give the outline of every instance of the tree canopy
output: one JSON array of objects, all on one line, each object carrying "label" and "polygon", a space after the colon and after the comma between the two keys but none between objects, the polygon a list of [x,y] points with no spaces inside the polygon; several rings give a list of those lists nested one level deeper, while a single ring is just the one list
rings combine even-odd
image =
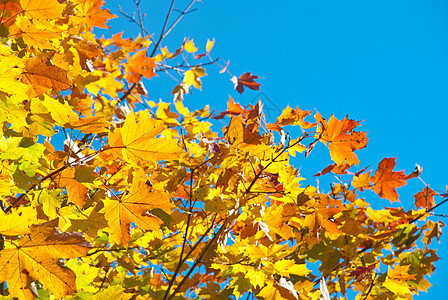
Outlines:
[{"label": "tree canopy", "polygon": [[[194,6],[195,0],[174,15],[176,1],[171,1],[161,32],[154,33],[144,27],[139,1],[134,0],[136,14],[122,13],[121,18],[130,20],[141,28],[141,35],[131,38],[115,33],[109,38],[95,36],[94,28],[107,28],[107,20],[117,17],[104,8],[104,0],[0,0],[0,202],[0,299],[102,299],[187,299],[191,298],[226,299],[252,296],[257,299],[332,299],[357,295],[357,299],[407,299],[429,288],[428,276],[434,271],[434,264],[439,258],[432,242],[440,237],[443,223],[430,219],[433,210],[448,200],[448,192],[435,191],[425,184],[414,195],[414,207],[408,210],[396,204],[379,210],[372,207],[369,198],[374,192],[387,203],[400,202],[398,188],[420,178],[421,166],[409,174],[395,169],[395,158],[385,158],[376,166],[363,167],[356,152],[366,147],[368,139],[359,121],[287,106],[272,124],[264,117],[262,101],[244,106],[230,98],[225,111],[215,112],[209,106],[191,111],[186,104],[192,90],[201,90],[206,68],[219,66],[220,73],[227,72],[228,64],[213,57],[214,39],[201,46],[187,38],[179,45],[165,45],[165,38]],[[313,174],[300,174],[300,166],[291,163],[291,157],[300,157],[300,164],[306,164],[316,145],[327,147],[333,164]],[[167,91],[173,101],[156,103],[147,100],[146,80],[171,80],[173,88]],[[260,89],[257,75],[247,72],[230,78],[239,93]],[[331,177],[330,188],[302,184],[303,177]]]}]

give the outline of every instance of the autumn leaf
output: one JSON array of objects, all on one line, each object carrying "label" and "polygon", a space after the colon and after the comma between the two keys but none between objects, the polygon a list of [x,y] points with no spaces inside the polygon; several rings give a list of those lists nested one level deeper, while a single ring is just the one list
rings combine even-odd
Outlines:
[{"label": "autumn leaf", "polygon": [[83,256],[91,249],[91,245],[83,238],[82,233],[75,233],[71,232],[61,233],[57,227],[58,222],[56,219],[49,222],[31,226],[31,233],[17,241],[8,242],[7,247],[0,251],[0,280],[7,282],[9,291],[12,297],[17,297],[21,299],[35,299],[30,289],[30,283],[36,279],[45,287],[53,291],[56,297],[62,297],[68,294],[76,291],[75,280],[74,273],[59,263],[60,259],[74,258]]},{"label": "autumn leaf", "polygon": [[55,19],[61,17],[63,9],[64,9],[64,5],[60,4],[57,0],[20,0],[21,6],[25,12],[25,15],[32,19],[36,19],[42,22],[43,21]]},{"label": "autumn leaf", "polygon": [[396,266],[392,269],[389,268],[388,273],[388,277],[392,279],[402,280],[403,281],[407,280],[411,280],[415,278],[417,276],[414,274],[408,274],[410,265],[398,265],[400,266]]},{"label": "autumn leaf", "polygon": [[20,207],[9,214],[4,214],[3,211],[0,211],[0,234],[13,235],[21,235],[31,233],[31,226],[37,222],[37,212],[33,207],[29,206],[27,207]]},{"label": "autumn leaf", "polygon": [[187,90],[192,85],[196,88],[201,90],[202,86],[202,83],[200,78],[207,75],[204,68],[199,67],[195,67],[191,70],[187,70],[184,74],[183,84],[184,82]]},{"label": "autumn leaf", "polygon": [[376,267],[377,263],[374,263],[368,266],[360,266],[358,267],[350,273],[350,276],[355,276],[358,280],[360,277],[363,278],[368,274],[372,272],[375,267]]},{"label": "autumn leaf", "polygon": [[374,190],[380,197],[388,199],[392,202],[399,201],[399,196],[397,192],[396,193],[396,188],[406,185],[406,176],[403,171],[394,172],[393,170],[395,166],[395,158],[384,158],[379,164],[378,168],[371,180],[372,185]]},{"label": "autumn leaf", "polygon": [[75,7],[76,13],[70,20],[75,24],[86,24],[90,29],[94,26],[101,28],[107,29],[109,28],[106,24],[109,19],[116,18],[117,16],[109,12],[109,10],[100,8],[104,5],[104,0],[88,0],[86,1],[79,1]]},{"label": "autumn leaf", "polygon": [[60,37],[61,32],[55,28],[47,26],[44,28],[39,28],[34,24],[27,18],[18,16],[16,25],[17,24],[19,31],[17,32],[11,32],[11,34],[16,34],[21,36],[26,44],[33,45],[42,49],[50,49],[54,48],[50,41],[51,40]]},{"label": "autumn leaf", "polygon": [[23,60],[15,56],[6,56],[0,55],[0,81],[1,79],[0,91],[10,95],[13,94],[21,94],[25,95],[29,89],[29,86],[25,84],[18,80],[21,76],[24,65]]},{"label": "autumn leaf", "polygon": [[126,69],[128,73],[128,79],[130,83],[137,83],[141,78],[143,76],[149,79],[155,75],[154,69],[156,68],[155,59],[151,57],[146,57],[146,49],[139,51],[131,57],[126,65]]},{"label": "autumn leaf", "polygon": [[184,45],[183,46],[186,51],[190,53],[193,53],[197,51],[198,49],[195,45],[193,40],[188,40],[190,41],[185,41]]},{"label": "autumn leaf", "polygon": [[30,98],[38,96],[52,90],[58,91],[65,90],[71,87],[71,81],[67,77],[67,71],[53,65],[51,61],[52,53],[45,53],[38,56],[31,58],[25,60],[25,66],[22,81],[25,84],[32,86],[32,87],[27,93]]},{"label": "autumn leaf", "polygon": [[170,159],[177,159],[184,151],[178,146],[178,142],[173,139],[161,138],[156,138],[164,129],[163,122],[152,118],[148,113],[142,114],[138,123],[136,123],[134,113],[130,113],[127,117],[125,122],[122,128],[109,135],[110,139],[109,145],[115,149],[122,148],[122,152],[125,159],[131,161],[137,161],[141,160],[152,161],[156,161]]},{"label": "autumn leaf", "polygon": [[315,123],[311,123],[303,120],[303,119],[312,113],[309,111],[303,111],[298,107],[297,106],[294,110],[288,105],[282,112],[282,113],[277,119],[275,123],[276,124],[284,126],[285,125],[298,125],[305,129],[315,126]]},{"label": "autumn leaf", "polygon": [[[79,175],[83,173],[83,169],[67,168],[59,174],[57,182],[61,188],[65,187],[67,190],[68,200],[75,204],[77,207],[82,208],[86,200],[88,192],[88,187],[80,182],[81,179]],[[90,173],[92,173],[92,169],[89,169]]]},{"label": "autumn leaf", "polygon": [[371,187],[370,179],[371,181],[370,174],[370,170],[369,172],[360,174],[359,176],[354,176],[353,179],[352,183],[353,187],[361,191],[364,191],[364,189],[370,189]]},{"label": "autumn leaf", "polygon": [[315,118],[319,125],[317,131],[321,141],[328,146],[332,160],[338,165],[344,162],[350,165],[359,164],[359,161],[354,151],[366,147],[367,143],[366,132],[356,132],[352,130],[360,123],[346,118],[340,121],[338,120],[332,115],[328,122],[318,113],[316,113]]},{"label": "autumn leaf", "polygon": [[435,206],[434,196],[439,195],[439,194],[427,186],[419,192],[414,195],[415,203],[415,205],[417,209],[421,207],[427,209],[425,210],[430,210],[431,208]]},{"label": "autumn leaf", "polygon": [[[367,146],[367,133],[355,131],[361,123],[346,117],[339,121],[332,115],[327,121],[318,113],[310,120],[311,111],[287,106],[273,123],[263,112],[263,102],[242,105],[231,97],[224,111],[208,106],[189,110],[185,95],[199,92],[207,83],[202,79],[211,72],[232,74],[228,60],[221,60],[211,53],[215,40],[208,40],[201,52],[192,39],[166,39],[184,15],[195,10],[198,1],[192,1],[186,9],[174,4],[156,29],[142,26],[146,11],[137,5],[135,15],[125,6],[122,16],[141,25],[141,35],[125,38],[129,33],[108,32],[106,37],[98,37],[94,27],[107,28],[107,20],[116,16],[103,7],[105,0],[0,0],[0,190],[0,292],[0,299],[70,298],[95,299],[173,299],[191,296],[207,299],[242,298],[249,294],[256,299],[331,299],[339,297],[364,299],[409,298],[431,287],[426,279],[435,269],[434,264],[439,258],[431,242],[441,237],[443,224],[428,213],[444,203],[447,193],[439,194],[425,185],[415,196],[415,208],[385,207],[363,190],[372,189],[379,195],[392,201],[398,201],[397,188],[423,172],[419,165],[409,176],[394,170],[395,158],[382,159],[376,172],[352,166],[360,163],[356,150]],[[258,76],[248,72],[231,79],[240,94],[246,89],[259,90]],[[328,148],[333,162],[309,161],[307,157],[319,141]],[[159,88],[169,87],[172,79],[177,81],[173,90],[175,112],[166,100],[155,101]],[[436,207],[433,197],[437,195],[443,199]]]},{"label": "autumn leaf", "polygon": [[153,191],[146,184],[146,180],[140,176],[135,176],[131,186],[130,190],[119,196],[117,195],[111,197],[104,201],[104,207],[101,211],[104,215],[110,228],[110,233],[113,241],[126,246],[130,238],[130,227],[131,223],[137,225],[140,229],[145,230],[158,231],[163,221],[148,211],[154,209],[160,209],[168,212],[173,206],[167,193]]},{"label": "autumn leaf", "polygon": [[238,78],[236,76],[232,77],[231,81],[233,82],[235,86],[234,88],[241,94],[244,92],[244,87],[246,87],[253,90],[259,90],[260,84],[254,81],[259,78],[257,77],[259,76],[253,75],[249,72],[247,72],[243,74]]}]

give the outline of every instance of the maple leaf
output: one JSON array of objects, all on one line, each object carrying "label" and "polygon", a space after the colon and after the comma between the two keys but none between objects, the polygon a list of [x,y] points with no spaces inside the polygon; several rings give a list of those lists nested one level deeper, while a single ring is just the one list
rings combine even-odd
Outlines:
[{"label": "maple leaf", "polygon": [[439,195],[439,194],[427,186],[419,192],[414,195],[415,203],[416,208],[422,207],[428,210],[435,206],[434,196]]},{"label": "maple leaf", "polygon": [[204,68],[199,67],[195,67],[191,69],[193,70],[189,70],[184,73],[184,76],[183,83],[185,83],[187,89],[192,85],[196,88],[201,90],[202,88],[202,83],[200,77],[206,76],[207,75]]},{"label": "maple leaf", "polygon": [[326,167],[321,171],[320,171],[313,176],[321,176],[326,174],[330,172],[332,172],[336,174],[347,174],[347,169],[351,166],[345,163],[343,163],[339,165],[335,164],[330,165]]},{"label": "maple leaf", "polygon": [[258,76],[254,75],[251,74],[251,72],[247,72],[243,74],[238,78],[234,75],[231,80],[234,84],[236,89],[241,95],[244,91],[244,86],[248,87],[250,89],[255,90],[259,90],[260,84],[253,80],[258,79]]},{"label": "maple leaf", "polygon": [[185,40],[183,47],[187,52],[192,53],[196,52],[198,49],[195,45],[193,40],[188,40],[190,41]]},{"label": "maple leaf", "polygon": [[[149,113],[142,114],[138,123],[136,123],[134,113],[130,113],[127,117],[125,123],[121,129],[109,134],[109,145],[114,149],[114,153],[120,156],[122,155],[126,160],[137,161],[141,160],[154,161],[179,158],[183,151],[178,145],[176,140],[165,138],[156,138],[164,129],[164,123],[158,120],[152,119]],[[122,152],[118,150],[122,147]]]},{"label": "maple leaf", "polygon": [[362,266],[358,267],[349,274],[349,276],[354,276],[358,279],[359,277],[363,278],[364,277],[369,273],[376,267],[377,263],[374,263],[368,266]]},{"label": "maple leaf", "polygon": [[416,276],[416,274],[412,274],[412,275],[408,273],[410,265],[399,265],[392,269],[389,268],[387,273],[388,275],[387,276],[391,279],[395,279],[404,281],[407,280],[411,280],[415,278]]},{"label": "maple leaf", "polygon": [[51,20],[60,17],[65,6],[61,4],[56,0],[20,0],[21,6],[25,12],[25,15],[30,18],[37,19],[42,22],[42,21]]},{"label": "maple leaf", "polygon": [[4,122],[6,121],[11,124],[11,128],[19,132],[25,127],[29,127],[29,126],[26,120],[28,113],[27,111],[23,109],[23,104],[22,106],[20,102],[16,104],[12,99],[2,92],[0,92],[0,122]]},{"label": "maple leaf", "polygon": [[360,123],[346,118],[340,121],[338,120],[332,115],[328,122],[318,113],[316,113],[315,118],[319,125],[320,125],[317,130],[318,135],[320,135],[320,139],[324,144],[328,144],[328,146],[332,160],[338,165],[344,162],[350,165],[359,164],[359,160],[354,152],[356,150],[366,147],[367,143],[366,132],[354,132],[353,129]]},{"label": "maple leaf", "polygon": [[155,58],[149,57],[146,56],[146,48],[145,50],[141,50],[128,59],[128,63],[126,65],[126,69],[128,73],[128,79],[130,83],[137,83],[141,78],[143,76],[149,79],[155,75],[154,69],[156,69]]},{"label": "maple leaf", "polygon": [[[88,189],[85,185],[78,181],[80,176],[81,173],[82,175],[83,169],[67,168],[59,174],[58,179],[58,184],[61,188],[65,187],[67,189],[68,199],[78,207],[82,208],[85,202],[87,197]],[[91,174],[92,170],[93,169],[89,169]]]},{"label": "maple leaf", "polygon": [[21,94],[25,95],[29,88],[30,87],[17,80],[20,78],[24,65],[23,60],[15,56],[11,55],[6,56],[0,55],[0,80],[1,82],[0,87],[0,91],[10,95],[13,94]]},{"label": "maple leaf", "polygon": [[20,235],[27,234],[31,232],[30,226],[36,223],[37,219],[37,211],[33,207],[29,206],[30,207],[20,207],[9,214],[4,214],[3,211],[0,211],[0,234],[13,235]]},{"label": "maple leaf", "polygon": [[298,107],[297,106],[294,110],[288,105],[282,112],[282,113],[277,119],[275,123],[275,124],[282,125],[298,125],[305,129],[315,126],[315,123],[311,123],[303,120],[303,119],[312,113],[309,111],[303,111]]},{"label": "maple leaf", "polygon": [[170,201],[169,195],[163,192],[152,191],[146,184],[146,179],[142,178],[143,174],[139,174],[134,177],[130,190],[120,197],[112,197],[104,201],[104,207],[101,211],[106,219],[110,228],[109,232],[113,241],[126,246],[130,238],[130,226],[132,222],[141,229],[144,230],[158,231],[163,221],[148,211],[154,209],[161,209],[167,212],[175,206]]},{"label": "maple leaf", "polygon": [[91,249],[91,245],[86,241],[81,233],[66,232],[62,233],[57,229],[58,219],[30,227],[31,233],[23,237],[17,242],[15,241],[7,242],[7,247],[0,251],[0,280],[7,282],[8,288],[12,297],[17,297],[21,299],[35,299],[30,289],[30,282],[37,280],[46,288],[54,292],[56,297],[62,297],[68,294],[76,291],[74,272],[62,266],[60,262],[61,259],[74,258],[83,256]]},{"label": "maple leaf", "polygon": [[353,187],[354,187],[359,190],[362,191],[365,189],[369,189],[371,188],[370,179],[371,181],[370,174],[370,170],[369,172],[361,174],[358,176],[354,176],[352,183]]},{"label": "maple leaf", "polygon": [[32,45],[39,48],[44,49],[49,49],[54,48],[50,41],[52,39],[58,38],[62,32],[54,28],[47,26],[43,28],[40,28],[31,22],[28,18],[18,16],[16,24],[18,29],[18,32],[11,31],[10,34],[19,35],[23,38],[24,42],[28,45]]},{"label": "maple leaf", "polygon": [[403,171],[394,172],[393,170],[396,164],[395,162],[395,158],[384,158],[379,164],[378,168],[373,177],[371,177],[371,182],[373,185],[373,189],[381,198],[386,198],[392,202],[399,201],[399,196],[397,192],[396,193],[396,188],[406,185],[406,176]]},{"label": "maple leaf", "polygon": [[109,28],[106,24],[109,19],[116,18],[117,16],[109,12],[109,10],[100,8],[104,5],[104,0],[75,0],[76,4],[75,9],[76,13],[70,20],[72,24],[86,24],[90,29],[94,26],[101,28],[107,29]]},{"label": "maple leaf", "polygon": [[52,64],[50,59],[53,55],[53,53],[45,53],[32,58],[30,58],[25,60],[25,65],[22,82],[33,87],[27,92],[27,93],[30,98],[36,97],[53,89],[57,91],[65,90],[71,87],[71,81],[67,77],[67,71],[64,70]]}]

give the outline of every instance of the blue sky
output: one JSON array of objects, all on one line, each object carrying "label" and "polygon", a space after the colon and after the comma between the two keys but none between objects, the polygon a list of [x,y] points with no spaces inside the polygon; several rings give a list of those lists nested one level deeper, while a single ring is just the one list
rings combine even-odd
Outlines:
[{"label": "blue sky", "polygon": [[[186,36],[191,38],[204,50],[207,38],[216,40],[212,55],[230,61],[229,70],[236,76],[248,71],[259,76],[266,108],[299,107],[304,110],[318,110],[325,118],[333,114],[339,119],[347,115],[352,119],[364,120],[361,130],[368,131],[368,148],[358,151],[362,167],[371,164],[374,170],[383,157],[397,157],[397,170],[412,172],[416,162],[423,166],[422,179],[435,190],[443,192],[448,181],[448,142],[447,123],[448,103],[448,2],[439,0],[427,1],[402,0],[388,1],[381,0],[373,1],[290,0],[278,1],[233,0],[221,1],[204,0],[194,6],[199,9],[186,16],[165,42],[173,52]],[[245,106],[259,96],[258,92],[248,91],[240,95],[234,90],[228,74],[218,74],[219,68],[210,67],[206,70],[209,75],[203,78],[203,91],[186,96],[185,103],[190,108],[199,108],[207,104],[217,110],[225,110],[229,95]],[[438,255],[443,258],[436,265],[436,271],[429,281],[435,286],[415,299],[431,299],[445,295],[444,277],[448,270],[448,237],[442,236]],[[159,32],[170,1],[143,1],[142,8],[146,14],[146,28],[151,32]],[[173,97],[169,94],[175,83],[167,78],[157,78],[146,83],[151,100],[170,102]],[[302,175],[312,180],[312,175],[330,163],[328,155],[317,153],[315,157],[303,163]],[[124,37],[135,36],[139,28],[122,19],[110,21],[111,31],[98,30],[99,34],[107,35],[125,30]],[[407,209],[412,207],[413,196],[423,185],[416,179],[411,184],[398,190],[403,206]],[[132,1],[106,0],[106,7],[118,15],[117,4],[130,13],[133,9]],[[190,1],[176,1],[176,8],[184,8]],[[447,213],[447,206],[442,206],[435,213]],[[372,197],[380,206],[389,204]]]}]

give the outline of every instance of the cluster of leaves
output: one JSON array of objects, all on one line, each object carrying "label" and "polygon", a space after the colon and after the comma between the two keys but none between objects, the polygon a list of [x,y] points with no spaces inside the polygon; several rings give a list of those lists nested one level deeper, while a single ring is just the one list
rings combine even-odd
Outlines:
[{"label": "cluster of leaves", "polygon": [[[107,28],[106,21],[115,16],[103,8],[103,0],[0,0],[0,201],[0,277],[2,298],[144,299],[227,298],[250,293],[261,299],[312,299],[345,296],[351,289],[364,299],[405,299],[431,286],[424,276],[433,272],[437,254],[430,246],[434,237],[440,237],[442,223],[427,219],[436,206],[434,197],[447,198],[426,186],[415,195],[416,211],[393,207],[375,211],[366,200],[364,190],[371,190],[384,199],[398,201],[397,189],[421,174],[419,170],[407,175],[402,171],[394,171],[395,158],[385,158],[372,175],[370,170],[349,171],[360,162],[354,151],[367,146],[366,133],[354,130],[361,124],[347,118],[339,120],[332,115],[327,122],[320,114],[287,107],[274,123],[265,123],[261,103],[244,107],[230,99],[227,110],[215,116],[208,107],[190,112],[181,101],[191,88],[201,88],[205,65],[217,63],[210,56],[214,41],[208,41],[204,54],[195,54],[199,49],[187,38],[173,54],[160,44],[172,27],[164,26],[157,41],[148,35],[125,39],[119,33],[108,39],[95,37],[92,27]],[[315,175],[336,174],[342,179],[326,193],[313,186],[302,186],[299,171],[289,160],[301,152],[307,157],[318,142],[327,147],[334,163]],[[173,90],[173,104],[147,102],[145,98],[147,92],[141,80],[153,77],[157,72],[174,73],[182,78]],[[238,78],[231,78],[240,94],[247,88],[258,89],[257,76],[246,73]],[[212,130],[212,118],[228,120],[220,135]],[[300,128],[302,134],[294,139],[286,134],[288,127]],[[51,141],[51,136],[65,134],[64,148]],[[198,61],[210,57],[210,63],[187,64],[188,59]],[[133,109],[140,103],[148,107],[142,110]],[[172,1],[166,21],[174,9]]]}]

